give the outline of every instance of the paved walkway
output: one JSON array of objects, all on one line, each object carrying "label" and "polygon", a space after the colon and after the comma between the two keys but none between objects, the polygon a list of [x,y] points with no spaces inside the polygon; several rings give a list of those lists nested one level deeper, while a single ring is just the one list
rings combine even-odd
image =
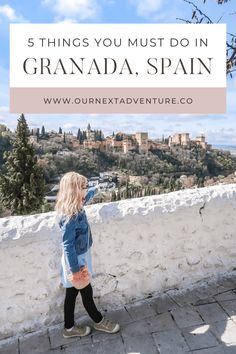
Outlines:
[{"label": "paved walkway", "polygon": [[194,289],[181,293],[177,291],[169,291],[156,298],[151,298],[135,304],[127,306],[119,310],[107,313],[107,317],[119,321],[121,325],[121,333],[110,335],[94,331],[91,335],[83,338],[65,339],[61,336],[62,325],[54,326],[37,333],[32,333],[13,340],[9,339],[0,342],[0,354],[7,354],[87,354],[181,354],[185,353],[200,354],[236,354],[236,276],[235,272],[228,277],[225,277],[213,283],[205,285],[200,285]]}]

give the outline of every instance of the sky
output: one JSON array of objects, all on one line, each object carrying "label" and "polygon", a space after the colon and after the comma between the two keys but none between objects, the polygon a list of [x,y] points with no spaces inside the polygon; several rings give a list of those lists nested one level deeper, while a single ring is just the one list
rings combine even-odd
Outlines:
[{"label": "sky", "polygon": [[[4,124],[13,131],[16,127],[18,115],[9,113],[9,23],[58,23],[63,22],[76,23],[182,23],[180,19],[191,19],[192,6],[183,0],[48,0],[22,0],[4,1],[0,0],[0,124]],[[138,114],[115,114],[111,115],[87,114],[60,115],[56,114],[47,115],[39,114],[27,114],[26,118],[30,128],[45,126],[46,130],[57,130],[60,126],[63,130],[76,132],[78,128],[85,129],[90,122],[92,129],[102,129],[105,135],[109,135],[114,131],[122,131],[128,133],[133,133],[146,130],[153,139],[171,135],[175,133],[188,132],[192,138],[202,133],[206,134],[206,140],[211,144],[221,144],[236,145],[236,73],[233,78],[227,78],[227,113],[219,115],[200,115],[154,114],[150,115]],[[227,31],[236,34],[236,12],[236,1],[232,0],[224,5],[217,5],[217,0],[207,0],[205,5],[203,0],[192,0],[195,4],[215,22],[227,23]]]}]

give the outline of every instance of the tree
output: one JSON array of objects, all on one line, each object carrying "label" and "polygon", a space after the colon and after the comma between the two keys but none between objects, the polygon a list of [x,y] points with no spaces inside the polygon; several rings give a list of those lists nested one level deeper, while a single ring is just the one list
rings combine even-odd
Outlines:
[{"label": "tree", "polygon": [[122,141],[123,139],[123,135],[119,134],[118,132],[115,136],[115,140],[118,141]]},{"label": "tree", "polygon": [[12,151],[4,153],[4,157],[5,163],[3,173],[0,177],[0,189],[1,201],[4,207],[10,209],[13,215],[27,214],[39,210],[43,202],[44,192],[44,183],[43,172],[41,168],[37,163],[37,158],[33,146],[29,144],[28,139],[29,135],[29,131],[27,123],[23,114],[22,114],[18,120],[15,139],[13,143],[13,147]]},{"label": "tree", "polygon": [[116,197],[116,201],[122,200],[121,199],[121,193],[119,187],[118,190]]},{"label": "tree", "polygon": [[129,183],[127,178],[126,182],[126,186],[125,191],[126,198],[130,198],[129,187]]},{"label": "tree", "polygon": [[9,136],[2,136],[1,132],[0,135],[0,168],[4,161],[3,160],[4,152],[8,151],[12,148],[12,144]]},{"label": "tree", "polygon": [[[230,75],[232,78],[232,74],[236,69],[236,35],[231,33],[227,33],[226,49],[227,61],[227,75]],[[185,2],[189,4],[193,7],[192,14],[192,16],[190,20],[178,19],[187,23],[197,23],[195,24],[203,23],[212,24],[213,22],[210,17],[206,14],[196,5],[194,1],[186,0],[182,0]],[[222,5],[227,3],[231,0],[217,0],[215,4]],[[217,23],[221,21],[223,15],[218,19]],[[204,5],[207,1],[208,0],[203,0]],[[236,13],[231,14],[228,15],[235,15]]]},{"label": "tree", "polygon": [[45,129],[44,124],[41,129],[41,135],[43,138],[46,134],[46,133]]},{"label": "tree", "polygon": [[114,201],[116,201],[116,192],[114,191],[112,191],[111,199],[112,203]]},{"label": "tree", "polygon": [[40,134],[39,129],[38,127],[36,131],[37,143],[39,140],[39,136]]}]

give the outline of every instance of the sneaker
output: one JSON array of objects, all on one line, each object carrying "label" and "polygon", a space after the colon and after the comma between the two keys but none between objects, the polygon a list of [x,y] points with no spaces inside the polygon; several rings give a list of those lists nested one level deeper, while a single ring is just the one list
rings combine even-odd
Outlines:
[{"label": "sneaker", "polygon": [[94,324],[94,328],[99,331],[101,331],[109,333],[115,333],[119,331],[120,329],[120,327],[118,323],[114,323],[108,319],[104,318],[103,318],[101,322],[97,323]]},{"label": "sneaker", "polygon": [[72,330],[70,331],[69,331],[65,328],[64,327],[63,333],[63,337],[66,338],[75,337],[80,336],[81,337],[89,335],[91,332],[91,328],[88,326],[74,326]]}]

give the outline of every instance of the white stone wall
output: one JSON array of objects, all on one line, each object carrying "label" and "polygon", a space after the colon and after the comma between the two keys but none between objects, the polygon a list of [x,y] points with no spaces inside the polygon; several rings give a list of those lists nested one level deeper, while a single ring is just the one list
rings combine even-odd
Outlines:
[{"label": "white stone wall", "polygon": [[[123,305],[137,299],[144,298],[147,294],[159,292],[176,287],[183,288],[209,276],[215,276],[230,271],[236,267],[236,185],[221,185],[213,187],[175,192],[159,196],[153,196],[116,202],[93,205],[86,208],[93,233],[94,243],[93,247],[94,289],[97,304],[103,309]],[[0,219],[0,338],[24,331],[28,331],[63,320],[63,310],[64,290],[60,286],[60,274],[61,237],[54,213],[4,218]],[[76,309],[81,313],[81,303]]]}]

